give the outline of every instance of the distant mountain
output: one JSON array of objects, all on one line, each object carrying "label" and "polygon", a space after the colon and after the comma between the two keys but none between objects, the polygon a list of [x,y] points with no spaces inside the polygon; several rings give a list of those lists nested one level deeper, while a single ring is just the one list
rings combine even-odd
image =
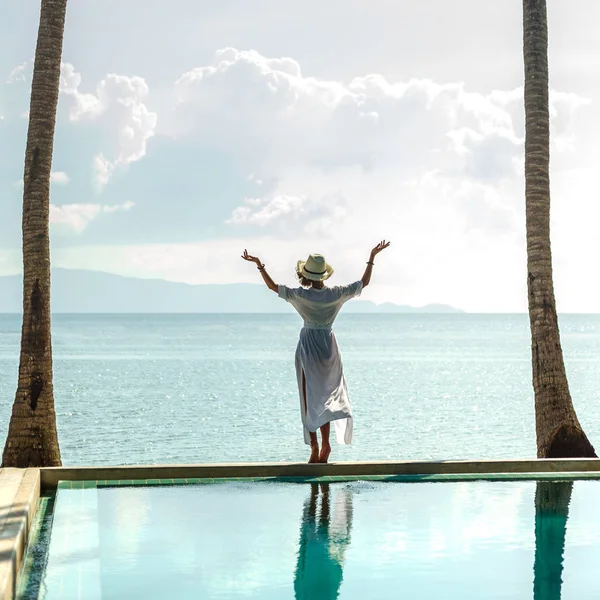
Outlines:
[{"label": "distant mountain", "polygon": [[[60,313],[285,313],[293,310],[288,304],[280,300],[262,284],[217,284],[197,285],[169,282],[164,280],[131,278],[96,271],[53,269],[52,274],[52,302],[53,312]],[[450,306],[433,304],[418,308],[387,303],[378,305],[369,301],[355,300],[347,304],[345,311],[355,313],[452,313],[463,312]],[[22,304],[22,275],[0,276],[0,313],[20,313]]]}]

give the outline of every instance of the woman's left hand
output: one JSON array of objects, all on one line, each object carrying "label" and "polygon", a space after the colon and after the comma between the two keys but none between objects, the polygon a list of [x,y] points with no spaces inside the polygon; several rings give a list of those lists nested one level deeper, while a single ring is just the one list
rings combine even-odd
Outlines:
[{"label": "woman's left hand", "polygon": [[247,250],[243,250],[245,251],[241,257],[245,260],[251,262],[253,262],[259,266],[263,265],[262,264],[262,263],[258,257],[255,257],[248,254]]},{"label": "woman's left hand", "polygon": [[379,244],[372,249],[371,253],[371,257],[372,259],[378,254],[382,251],[390,246],[390,242],[385,240],[382,240]]}]

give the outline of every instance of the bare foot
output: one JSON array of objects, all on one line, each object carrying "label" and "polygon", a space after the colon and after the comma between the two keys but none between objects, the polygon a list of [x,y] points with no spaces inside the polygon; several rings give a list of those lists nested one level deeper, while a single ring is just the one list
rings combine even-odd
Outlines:
[{"label": "bare foot", "polygon": [[331,447],[328,443],[322,445],[321,451],[320,453],[318,462],[321,463],[327,463],[328,461],[329,456],[331,452]]},{"label": "bare foot", "polygon": [[314,444],[316,445],[311,445],[311,454],[308,463],[316,463],[320,462],[319,448],[318,444]]}]

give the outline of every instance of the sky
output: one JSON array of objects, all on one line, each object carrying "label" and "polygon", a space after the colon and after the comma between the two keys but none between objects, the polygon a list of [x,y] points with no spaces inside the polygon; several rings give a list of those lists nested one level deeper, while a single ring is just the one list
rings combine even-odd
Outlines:
[{"label": "sky", "polygon": [[[194,283],[260,282],[256,269],[239,258],[244,248],[262,259],[276,283],[294,284],[295,262],[313,252],[323,253],[335,269],[332,285],[360,279],[372,246],[385,237],[392,246],[377,258],[373,277],[363,299],[414,305],[444,303],[473,312],[521,312],[527,309],[523,159],[523,82],[521,2],[466,0],[339,0],[171,1],[167,4],[135,0],[70,0],[67,16],[51,190],[51,253],[55,267],[99,270],[122,275]],[[600,251],[598,191],[595,178],[600,162],[600,38],[597,34],[600,6],[597,0],[578,0],[575,11],[567,0],[553,0],[549,5],[551,132],[552,237],[557,304],[559,312],[600,312],[600,283],[595,273]],[[0,13],[0,275],[19,273],[23,165],[32,66],[40,6],[34,0],[3,0]]]}]

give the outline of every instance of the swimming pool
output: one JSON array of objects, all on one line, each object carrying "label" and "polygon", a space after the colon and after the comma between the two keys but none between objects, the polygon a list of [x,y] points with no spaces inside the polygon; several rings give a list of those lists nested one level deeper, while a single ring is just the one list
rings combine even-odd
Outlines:
[{"label": "swimming pool", "polygon": [[231,482],[212,485],[89,487],[81,489],[58,489],[50,535],[44,567],[37,585],[22,585],[21,599],[111,598],[180,599],[190,598],[339,599],[505,599],[554,600],[600,598],[600,578],[596,575],[600,556],[600,519],[596,518],[600,499],[600,481],[478,481],[431,483],[398,483],[367,481],[323,483]]}]

